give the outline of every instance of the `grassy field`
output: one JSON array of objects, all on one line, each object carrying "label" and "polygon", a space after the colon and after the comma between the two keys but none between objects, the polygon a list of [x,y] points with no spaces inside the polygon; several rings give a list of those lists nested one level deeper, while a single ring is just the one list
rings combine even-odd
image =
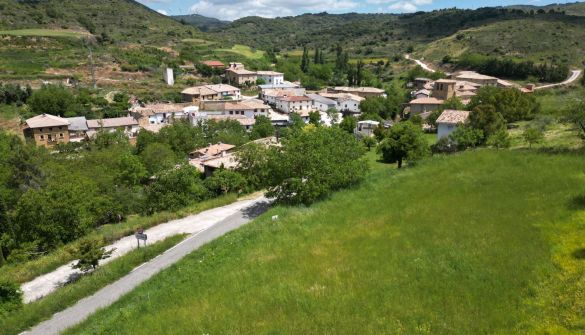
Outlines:
[{"label": "grassy field", "polygon": [[[162,212],[156,213],[150,216],[132,216],[127,220],[119,224],[104,225],[98,230],[89,235],[90,237],[101,238],[108,242],[112,242],[129,235],[133,234],[138,228],[142,228],[146,229],[161,223],[195,214],[213,208],[226,205],[234,202],[238,199],[235,195],[231,194],[225,196],[212,199],[198,203],[175,212]],[[65,264],[75,259],[71,252],[76,246],[78,242],[73,242],[46,255],[25,263],[14,265],[5,265],[0,273],[0,279],[5,279],[22,283],[29,281],[41,275],[48,273]]]},{"label": "grassy field", "polygon": [[93,273],[83,277],[76,282],[66,286],[45,297],[40,300],[24,305],[23,309],[4,316],[0,316],[0,329],[2,329],[2,334],[17,334],[49,318],[55,313],[61,311],[77,302],[77,301],[94,293],[103,287],[117,280],[130,272],[136,267],[152,259],[177,244],[184,239],[185,235],[176,235],[143,248],[135,250],[99,268]]},{"label": "grassy field", "polygon": [[244,45],[240,45],[236,44],[230,49],[218,49],[214,51],[217,52],[226,52],[238,54],[245,57],[249,59],[260,59],[264,56],[265,52],[261,50],[254,50],[249,47]]},{"label": "grassy field", "polygon": [[90,34],[86,32],[77,31],[60,29],[21,29],[17,30],[0,30],[0,35],[17,36],[28,36],[51,37],[80,37],[89,36]]},{"label": "grassy field", "polygon": [[[207,245],[149,281],[107,309],[101,311],[66,334],[227,334],[583,334],[585,330],[585,215],[585,158],[578,154],[546,154],[523,150],[508,151],[478,150],[451,156],[437,156],[398,172],[395,167],[374,163],[372,173],[360,188],[340,192],[310,208],[275,208],[248,225]],[[279,215],[279,221],[271,221],[272,215]]]}]

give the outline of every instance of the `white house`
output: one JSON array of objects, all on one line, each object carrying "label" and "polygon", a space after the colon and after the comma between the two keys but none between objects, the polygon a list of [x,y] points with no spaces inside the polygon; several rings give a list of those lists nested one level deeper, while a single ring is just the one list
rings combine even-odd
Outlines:
[{"label": "white house", "polygon": [[448,136],[457,129],[458,126],[467,122],[468,121],[470,112],[469,111],[449,110],[445,110],[439,117],[436,121],[438,132],[437,138],[440,139]]},{"label": "white house", "polygon": [[137,120],[132,117],[120,117],[116,118],[111,118],[91,120],[87,120],[87,125],[89,129],[87,132],[88,136],[93,136],[97,131],[102,130],[108,132],[113,132],[117,130],[121,130],[130,138],[134,138],[138,133],[140,129],[139,125]]},{"label": "white house", "polygon": [[260,94],[260,98],[265,102],[272,105],[276,105],[277,99],[282,97],[291,96],[303,96],[306,92],[304,88],[295,88],[293,89],[285,89],[287,90],[279,89],[269,89],[261,90]]},{"label": "white house", "polygon": [[374,136],[374,130],[379,126],[380,122],[370,120],[366,120],[364,121],[359,121],[354,131],[354,134],[364,137],[370,137]]},{"label": "white house", "polygon": [[307,94],[307,98],[308,97],[312,100],[313,108],[313,109],[318,110],[322,112],[325,112],[330,109],[337,109],[337,103],[336,101],[317,94]]},{"label": "white house", "polygon": [[158,104],[147,104],[143,106],[138,105],[130,109],[131,112],[138,121],[141,126],[152,125],[167,124],[171,123],[175,120],[188,117],[185,108],[190,106],[186,104],[156,103]]},{"label": "white house", "polygon": [[299,112],[304,111],[312,111],[312,100],[306,96],[287,96],[285,97],[281,97],[277,99],[276,108],[280,111],[287,113]]},{"label": "white house", "polygon": [[279,72],[271,71],[257,71],[256,74],[257,75],[257,79],[261,79],[263,80],[265,84],[272,85],[279,85],[284,83],[284,74]]}]

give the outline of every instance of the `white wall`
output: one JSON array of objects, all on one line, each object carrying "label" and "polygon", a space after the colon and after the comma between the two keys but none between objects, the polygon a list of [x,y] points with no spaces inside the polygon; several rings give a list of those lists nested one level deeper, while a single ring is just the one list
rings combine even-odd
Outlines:
[{"label": "white wall", "polygon": [[441,123],[437,125],[438,134],[437,132],[437,135],[438,139],[445,138],[443,137],[448,137],[450,134],[456,130],[458,126],[453,124],[447,124]]},{"label": "white wall", "polygon": [[346,100],[338,103],[340,112],[341,111],[348,111],[354,113],[361,113],[361,111],[359,107],[360,102],[356,100],[353,100],[349,99],[351,100]]}]

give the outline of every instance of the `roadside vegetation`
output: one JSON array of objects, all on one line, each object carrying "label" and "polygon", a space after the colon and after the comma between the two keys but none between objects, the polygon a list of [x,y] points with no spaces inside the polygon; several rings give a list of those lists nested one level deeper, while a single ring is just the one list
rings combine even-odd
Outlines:
[{"label": "roadside vegetation", "polygon": [[103,287],[115,281],[129,273],[135,268],[159,255],[180,242],[186,236],[182,235],[177,235],[148,246],[137,249],[105,265],[98,268],[89,274],[81,277],[40,300],[24,305],[20,308],[3,314],[0,310],[0,327],[4,335],[17,334],[49,318],[54,314],[67,308],[83,298],[91,295]]}]

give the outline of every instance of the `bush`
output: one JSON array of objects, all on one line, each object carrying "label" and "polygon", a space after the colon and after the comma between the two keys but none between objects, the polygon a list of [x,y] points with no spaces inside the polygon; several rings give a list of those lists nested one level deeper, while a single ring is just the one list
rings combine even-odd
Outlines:
[{"label": "bush", "polygon": [[239,193],[243,191],[246,187],[246,181],[244,177],[237,172],[226,170],[221,170],[219,171],[215,171],[211,177],[207,178],[204,182],[205,187],[211,192],[217,195],[220,195],[228,193]]},{"label": "bush", "polygon": [[204,187],[200,174],[195,168],[188,165],[183,165],[177,168],[162,172],[155,176],[155,180],[146,189],[146,198],[145,212],[150,213],[162,210],[174,210],[205,199],[209,197],[209,191]]},{"label": "bush", "polygon": [[0,280],[0,315],[4,312],[8,312],[19,309],[22,305],[22,292],[18,284],[10,281],[4,280]]}]

